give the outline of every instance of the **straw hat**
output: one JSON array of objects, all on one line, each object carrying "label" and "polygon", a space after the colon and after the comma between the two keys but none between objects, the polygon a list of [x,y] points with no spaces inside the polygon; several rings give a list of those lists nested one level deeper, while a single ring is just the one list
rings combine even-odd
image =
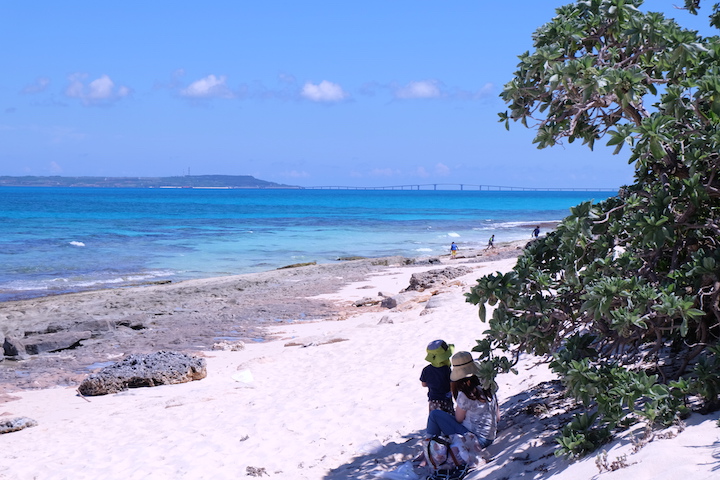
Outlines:
[{"label": "straw hat", "polygon": [[451,381],[457,381],[474,375],[477,376],[481,373],[479,364],[473,359],[471,353],[465,351],[461,351],[452,356],[452,368],[450,378]]},{"label": "straw hat", "polygon": [[427,345],[427,353],[425,360],[429,362],[436,367],[440,367],[445,365],[449,365],[449,360],[453,353],[454,345],[448,344],[442,340],[436,340]]}]

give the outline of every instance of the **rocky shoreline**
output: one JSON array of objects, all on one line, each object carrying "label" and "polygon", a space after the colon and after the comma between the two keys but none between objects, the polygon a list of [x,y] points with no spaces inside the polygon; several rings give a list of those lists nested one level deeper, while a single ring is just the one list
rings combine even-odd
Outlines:
[{"label": "rocky shoreline", "polygon": [[0,394],[22,389],[35,389],[61,385],[76,385],[91,372],[131,353],[148,353],[161,350],[169,350],[187,353],[209,351],[219,341],[261,342],[271,340],[264,327],[285,323],[344,319],[357,312],[357,306],[315,297],[334,292],[349,283],[362,280],[394,265],[447,265],[490,261],[517,256],[524,241],[498,245],[489,251],[462,251],[454,261],[447,256],[431,259],[411,259],[400,257],[354,260],[331,264],[310,265],[258,273],[135,287],[68,294],[0,303],[0,323],[5,355],[0,363]]},{"label": "rocky shoreline", "polygon": [[[454,260],[445,255],[423,264],[364,261],[294,268],[257,275],[218,278],[160,286],[113,290],[0,305],[4,329],[34,318],[39,331],[50,320],[75,319],[113,322],[127,309],[145,328],[135,330],[121,323],[108,333],[99,333],[74,348],[31,355],[25,359],[0,361],[0,371],[14,375],[1,385],[0,434],[5,432],[0,467],[2,478],[236,478],[243,475],[314,480],[396,478],[421,451],[427,416],[427,391],[418,380],[429,340],[442,338],[469,352],[488,326],[477,319],[477,307],[464,301],[464,295],[482,275],[511,270],[519,248],[500,245],[490,251],[464,251]],[[522,354],[515,373],[497,376],[501,415],[497,437],[468,479],[493,478],[597,478],[599,468],[602,478],[714,478],[718,413],[692,416],[680,424],[656,433],[648,444],[642,421],[621,433],[596,456],[573,460],[555,457],[557,432],[573,415],[575,403],[562,397],[562,386],[543,358]],[[223,323],[202,323],[221,316],[238,324],[242,307],[251,310],[253,300],[263,342],[222,341],[211,351],[196,348],[206,339],[213,340]],[[298,313],[310,304],[328,315],[297,321]],[[138,350],[169,344],[188,353],[157,352],[142,355]],[[197,337],[180,337],[187,327],[178,318],[197,320]],[[270,320],[273,309],[281,307],[288,320]],[[38,335],[21,338],[29,344]],[[83,361],[98,361],[90,369]]]}]

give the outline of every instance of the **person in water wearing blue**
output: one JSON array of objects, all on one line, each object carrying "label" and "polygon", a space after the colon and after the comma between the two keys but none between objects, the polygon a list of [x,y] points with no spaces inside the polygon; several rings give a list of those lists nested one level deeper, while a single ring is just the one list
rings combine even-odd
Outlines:
[{"label": "person in water wearing blue", "polygon": [[532,233],[532,235],[534,238],[538,238],[540,231],[540,227],[538,226],[536,226]]},{"label": "person in water wearing blue", "polygon": [[458,250],[459,249],[455,242],[452,242],[450,249],[451,253],[451,257],[454,258],[456,257]]},{"label": "person in water wearing blue", "polygon": [[427,354],[425,360],[431,363],[423,368],[420,378],[422,386],[428,388],[429,411],[438,410],[442,410],[454,416],[454,411],[452,395],[450,385],[450,376],[451,372],[450,363],[450,359],[453,353],[454,345],[448,344],[443,340],[439,339],[431,342],[426,349]]}]

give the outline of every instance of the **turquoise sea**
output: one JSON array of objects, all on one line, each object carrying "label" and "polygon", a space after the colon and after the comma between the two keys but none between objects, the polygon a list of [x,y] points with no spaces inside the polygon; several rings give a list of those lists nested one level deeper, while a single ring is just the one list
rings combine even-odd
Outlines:
[{"label": "turquoise sea", "polygon": [[0,192],[0,301],[138,284],[161,280],[179,280],[256,272],[302,262],[328,263],[347,256],[377,257],[395,255],[418,257],[446,254],[453,240],[462,248],[484,246],[492,233],[498,242],[528,238],[536,223],[560,220],[569,213],[568,208],[586,200],[600,201],[616,193],[612,192],[361,190],[263,189],[134,189],[1,187]]}]

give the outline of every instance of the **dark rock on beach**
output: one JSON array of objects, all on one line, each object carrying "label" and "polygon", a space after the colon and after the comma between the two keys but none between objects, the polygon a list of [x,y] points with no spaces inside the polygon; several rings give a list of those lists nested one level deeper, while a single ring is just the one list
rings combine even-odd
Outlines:
[{"label": "dark rock on beach", "polygon": [[[189,354],[212,350],[217,342],[257,342],[272,340],[264,326],[272,324],[343,319],[354,306],[320,295],[336,292],[346,284],[367,279],[390,266],[422,265],[415,260],[397,256],[312,265],[256,273],[143,286],[66,294],[0,303],[0,345],[4,344],[5,361],[0,362],[0,394],[19,389],[35,389],[58,385],[77,386],[90,373],[129,354],[147,354],[160,351],[171,351]],[[422,288],[460,274],[459,265],[453,265],[441,275],[433,274],[424,281],[415,276],[414,288]],[[27,345],[47,342],[52,334],[66,334],[64,344],[28,352]],[[413,298],[383,291],[376,299],[393,298],[383,307],[394,308]],[[92,336],[86,340],[83,332],[91,332]],[[495,255],[482,258],[496,259]]]},{"label": "dark rock on beach", "polygon": [[93,396],[120,392],[130,388],[147,387],[188,382],[205,378],[207,374],[206,363],[204,359],[190,356],[182,353],[161,351],[153,354],[131,354],[119,362],[104,368],[98,372],[90,375],[80,384],[79,391],[82,395]]},{"label": "dark rock on beach", "polygon": [[54,333],[92,331],[92,337],[69,349],[30,355],[4,357],[15,361],[0,362],[0,390],[33,389],[56,385],[77,385],[95,368],[131,353],[150,353],[162,350],[189,353],[211,349],[219,341],[258,342],[268,338],[263,326],[280,322],[317,321],[342,317],[343,308],[330,300],[316,297],[321,294],[334,292],[349,282],[359,281],[389,265],[405,264],[405,257],[388,257],[309,266],[232,276],[174,282],[166,285],[152,285],[59,295],[0,303],[0,346],[6,337],[24,344],[34,342],[33,337]]},{"label": "dark rock on beach", "polygon": [[38,425],[36,421],[32,419],[25,417],[19,417],[15,418],[5,419],[0,419],[0,434],[3,434],[18,431],[30,427],[36,426]]},{"label": "dark rock on beach", "polygon": [[27,357],[27,354],[25,350],[25,346],[22,340],[12,337],[5,337],[3,344],[3,350],[5,356],[12,357],[18,359]]},{"label": "dark rock on beach", "polygon": [[284,266],[276,268],[279,270],[293,268],[303,267],[307,266],[316,265],[317,263],[313,261],[313,262],[298,263]]},{"label": "dark rock on beach", "polygon": [[460,266],[456,267],[447,267],[443,269],[429,270],[431,271],[416,273],[412,274],[409,285],[405,291],[422,291],[429,288],[446,284],[448,281],[471,272],[472,270],[467,267]]},{"label": "dark rock on beach", "polygon": [[382,297],[364,297],[364,298],[357,300],[353,303],[354,306],[359,307],[371,306],[379,304],[383,299]]},{"label": "dark rock on beach", "polygon": [[402,292],[398,294],[391,297],[387,297],[383,298],[380,304],[382,308],[383,307],[389,309],[395,308],[399,305],[413,300],[417,298],[418,294],[414,292],[406,293]]},{"label": "dark rock on beach", "polygon": [[413,262],[414,265],[437,265],[442,264],[442,262],[439,258],[435,257],[429,257],[431,258],[418,259]]},{"label": "dark rock on beach", "polygon": [[35,355],[46,352],[56,352],[62,350],[75,348],[83,341],[92,337],[92,332],[88,331],[68,331],[37,335],[20,339],[10,337],[6,337],[3,345],[4,354],[9,357],[19,357],[23,358],[27,355]]}]

